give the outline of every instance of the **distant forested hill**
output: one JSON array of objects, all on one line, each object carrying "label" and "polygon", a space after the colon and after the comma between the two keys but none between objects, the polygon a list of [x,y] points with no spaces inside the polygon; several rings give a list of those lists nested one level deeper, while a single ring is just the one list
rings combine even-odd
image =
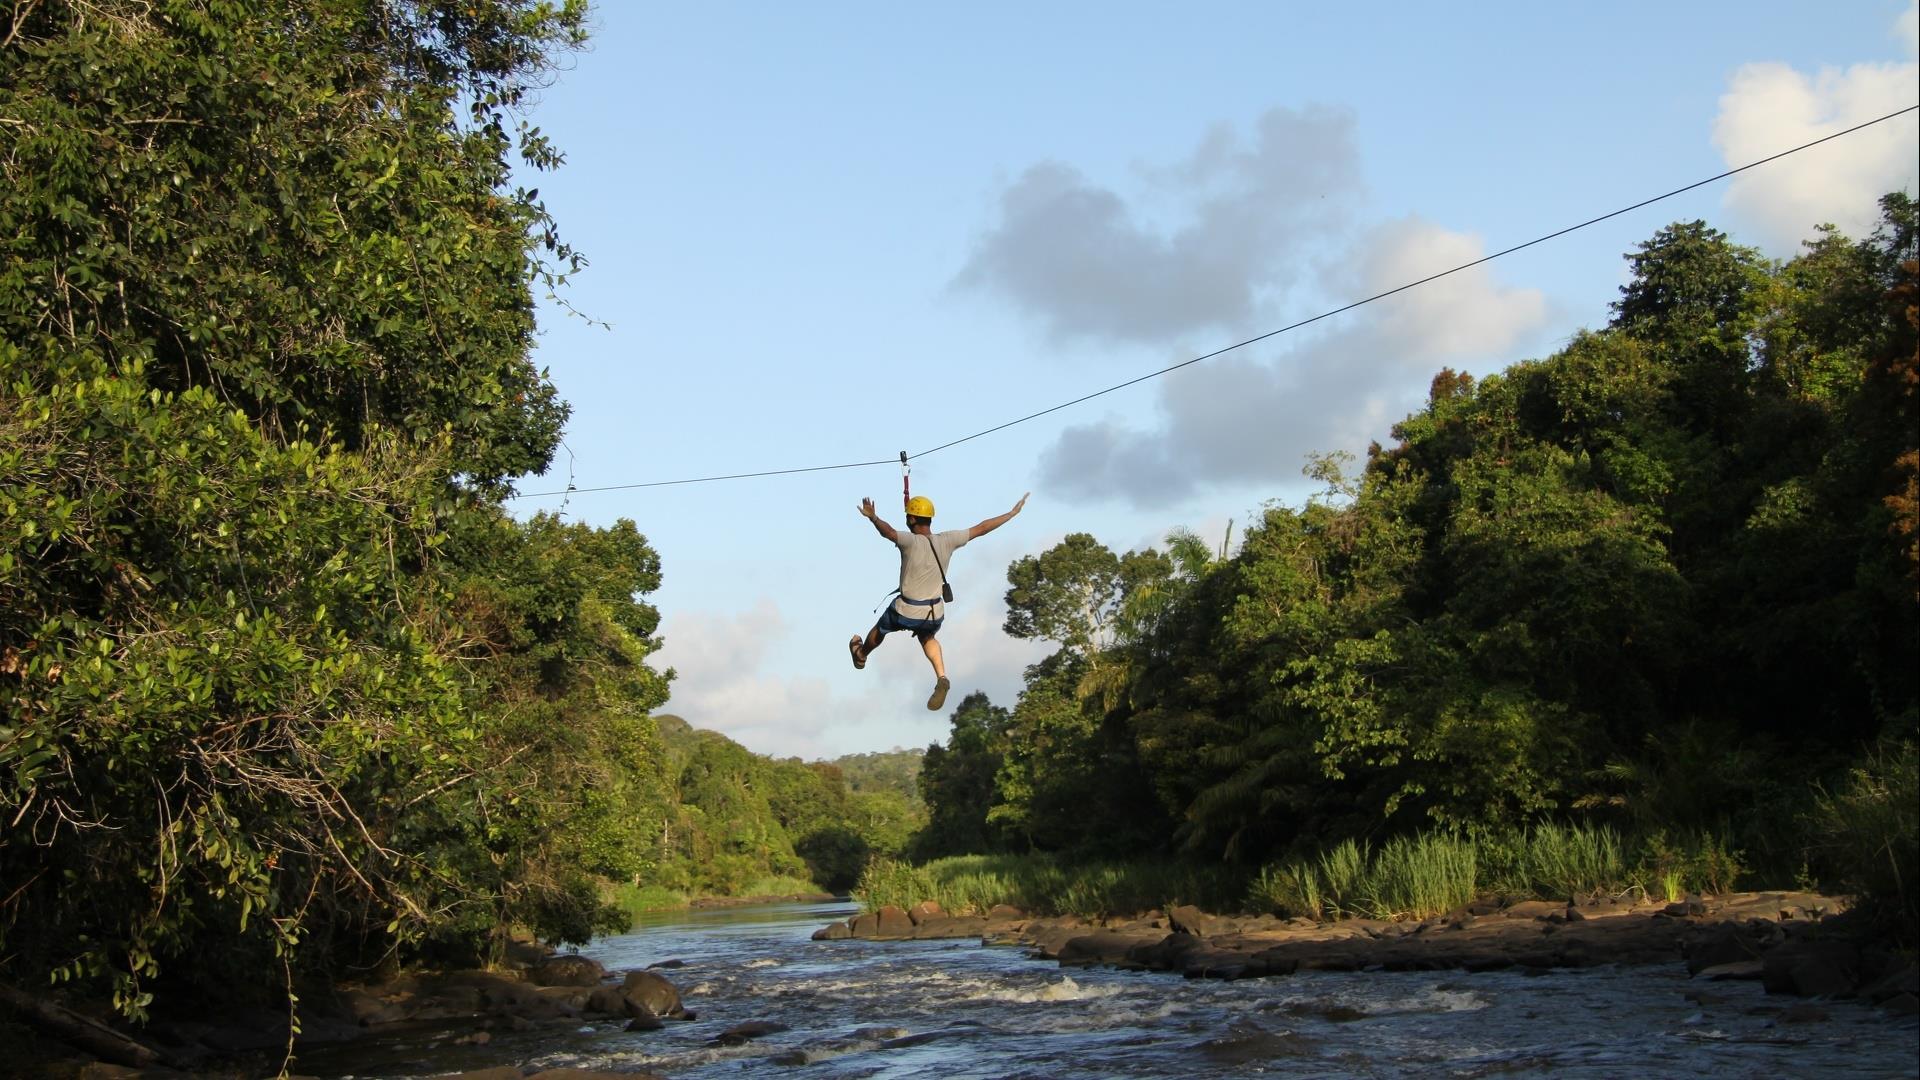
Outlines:
[{"label": "distant forested hill", "polygon": [[840,769],[850,790],[856,793],[890,791],[901,795],[915,806],[924,805],[918,784],[924,749],[896,749],[886,751],[846,755],[833,760],[832,764]]},{"label": "distant forested hill", "polygon": [[804,877],[833,892],[850,888],[871,856],[901,854],[925,817],[913,788],[919,753],[903,751],[855,755],[832,762],[773,758],[752,752],[722,734],[697,728],[678,715],[664,714],[653,718],[665,751],[665,770],[676,797],[664,830],[659,865],[647,882],[693,893],[737,894],[753,891],[755,882],[778,877]]}]

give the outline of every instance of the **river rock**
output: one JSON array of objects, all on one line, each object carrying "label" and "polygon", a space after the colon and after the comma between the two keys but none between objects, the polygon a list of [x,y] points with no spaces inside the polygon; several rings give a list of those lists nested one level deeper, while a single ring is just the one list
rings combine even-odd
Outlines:
[{"label": "river rock", "polygon": [[895,905],[883,905],[876,913],[875,939],[882,940],[908,938],[912,936],[914,921],[909,917],[907,912]]},{"label": "river rock", "polygon": [[742,1045],[753,1039],[790,1030],[788,1025],[772,1021],[752,1021],[736,1025],[720,1033],[708,1042],[710,1046],[735,1046]]},{"label": "river rock", "polygon": [[1156,933],[1131,933],[1109,930],[1103,930],[1072,937],[1061,944],[1054,957],[1061,966],[1116,965],[1132,965],[1131,953],[1135,949],[1156,944],[1164,935]]},{"label": "river rock", "polygon": [[1764,977],[1764,962],[1757,960],[1725,963],[1703,968],[1693,973],[1696,978],[1712,981],[1741,980],[1758,980]]},{"label": "river rock", "polygon": [[567,986],[590,987],[597,985],[607,973],[601,965],[591,958],[575,955],[554,956],[532,968],[527,972],[529,981],[540,986]]},{"label": "river rock", "polygon": [[1512,919],[1543,919],[1555,915],[1564,915],[1566,904],[1550,901],[1532,900],[1513,904],[1499,913],[1505,917]]},{"label": "river rock", "polygon": [[851,937],[866,940],[901,940],[913,937],[914,924],[905,911],[895,905],[885,905],[875,911],[863,913],[853,918],[848,924]]},{"label": "river rock", "polygon": [[836,921],[814,932],[810,939],[815,941],[830,940],[844,940],[852,937],[853,933],[847,921]]},{"label": "river rock", "polygon": [[1038,958],[1057,960],[1063,947],[1074,938],[1085,935],[1089,931],[1078,918],[1066,917],[1058,919],[1035,920],[1025,925],[1020,932],[1020,937],[1032,945]]},{"label": "river rock", "polygon": [[520,937],[513,937],[505,943],[503,951],[504,959],[509,966],[524,969],[533,967],[543,962],[551,955],[550,950],[533,941]]},{"label": "river rock", "polygon": [[988,922],[980,916],[940,916],[926,919],[916,926],[913,935],[915,939],[936,939],[969,938],[981,935]]},{"label": "river rock", "polygon": [[1137,946],[1129,951],[1127,958],[1133,963],[1153,970],[1185,971],[1189,956],[1206,948],[1207,944],[1204,940],[1186,932],[1174,932],[1160,937],[1156,940]]},{"label": "river rock", "polygon": [[1193,905],[1179,905],[1168,911],[1168,918],[1173,929],[1202,937],[1212,937],[1234,932],[1239,928],[1235,920],[1205,913]]},{"label": "river rock", "polygon": [[1675,918],[1698,918],[1710,914],[1710,907],[1699,893],[1689,893],[1685,898],[1667,905],[1661,909],[1660,914]]},{"label": "river rock", "polygon": [[592,991],[583,1011],[593,1015],[610,1016],[626,1015],[626,987],[618,985],[604,985]]},{"label": "river rock", "polygon": [[658,1017],[677,1019],[693,1019],[692,1015],[685,1010],[677,989],[663,976],[649,970],[627,972],[622,984],[625,1009],[631,1016],[645,1013]]},{"label": "river rock", "polygon": [[1020,908],[1006,904],[996,904],[991,906],[987,914],[988,921],[1016,921],[1026,919],[1026,913]]},{"label": "river rock", "polygon": [[1761,951],[1756,940],[1742,928],[1734,926],[1717,926],[1689,940],[1685,946],[1688,972],[1696,975],[1709,968],[1759,959]]},{"label": "river rock", "polygon": [[1911,961],[1903,964],[1896,963],[1890,966],[1887,973],[1872,980],[1860,989],[1860,996],[1869,1002],[1880,1003],[1899,995],[1920,996],[1920,971]]},{"label": "river rock", "polygon": [[518,1065],[496,1065],[491,1068],[473,1068],[467,1072],[450,1072],[437,1080],[660,1080],[660,1072],[604,1072],[598,1068],[541,1068],[540,1072],[520,1072]]},{"label": "river rock", "polygon": [[909,920],[914,926],[918,926],[930,919],[942,917],[946,914],[938,901],[928,900],[923,900],[909,907],[906,912]]},{"label": "river rock", "polygon": [[1763,982],[1768,993],[1790,993],[1805,996],[1851,996],[1859,982],[1860,954],[1857,947],[1842,941],[1816,940],[1812,941],[1789,941],[1767,952],[1763,958]]}]

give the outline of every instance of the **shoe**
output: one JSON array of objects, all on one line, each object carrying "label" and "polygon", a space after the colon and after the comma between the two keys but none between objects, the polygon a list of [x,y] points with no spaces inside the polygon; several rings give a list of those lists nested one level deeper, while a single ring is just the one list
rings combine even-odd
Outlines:
[{"label": "shoe", "polygon": [[862,640],[858,635],[850,640],[849,647],[854,669],[864,669],[866,660],[862,645]]},{"label": "shoe", "polygon": [[945,677],[939,677],[932,695],[928,700],[927,707],[930,711],[937,711],[943,706],[950,688],[950,681]]}]

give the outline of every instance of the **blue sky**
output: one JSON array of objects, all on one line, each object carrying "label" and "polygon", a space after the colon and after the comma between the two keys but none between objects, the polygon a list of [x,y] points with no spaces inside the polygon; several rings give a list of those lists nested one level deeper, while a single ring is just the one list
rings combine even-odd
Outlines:
[{"label": "blue sky", "polygon": [[[537,356],[575,410],[558,465],[520,490],[581,488],[886,459],[930,448],[1575,223],[1920,100],[1913,2],[1556,5],[1002,4],[649,5],[605,1],[590,49],[570,59],[531,113],[568,157],[562,170],[529,179],[591,265],[564,290],[568,302],[606,327],[545,307]],[[1299,474],[1308,452],[1362,449],[1418,404],[1440,366],[1482,374],[1553,351],[1578,329],[1604,323],[1631,248],[1668,222],[1701,218],[1782,258],[1821,220],[1868,231],[1878,193],[1916,189],[1920,126],[1912,115],[1430,285],[916,461],[913,490],[937,501],[937,528],[966,527],[1034,493],[1022,517],[956,555],[945,647],[956,696],[977,688],[1011,706],[1024,668],[1047,649],[1000,633],[1007,564],[1084,530],[1118,551],[1157,544],[1176,526],[1216,540],[1275,500],[1297,504],[1314,486]],[[897,635],[858,673],[845,652],[895,581],[898,557],[854,511],[865,495],[900,525],[898,466],[516,500],[516,513],[552,510],[595,525],[631,517],[663,557],[661,666],[677,671],[669,710],[768,754],[823,757],[944,740],[948,716],[923,708],[932,674],[909,639]]]}]

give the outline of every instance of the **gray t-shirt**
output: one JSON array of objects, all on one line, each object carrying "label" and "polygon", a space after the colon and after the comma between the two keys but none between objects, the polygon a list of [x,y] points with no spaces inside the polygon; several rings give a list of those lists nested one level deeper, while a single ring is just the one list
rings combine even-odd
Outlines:
[{"label": "gray t-shirt", "polygon": [[[941,566],[950,568],[952,553],[966,544],[970,538],[969,529],[958,529],[924,535],[916,534],[908,530],[898,530],[895,541],[901,552],[900,595],[894,602],[894,609],[903,616],[916,619],[943,618],[945,605],[940,602],[942,581]],[[908,600],[933,600],[931,614],[925,604],[908,604]],[[937,549],[939,562],[934,561]]]}]

